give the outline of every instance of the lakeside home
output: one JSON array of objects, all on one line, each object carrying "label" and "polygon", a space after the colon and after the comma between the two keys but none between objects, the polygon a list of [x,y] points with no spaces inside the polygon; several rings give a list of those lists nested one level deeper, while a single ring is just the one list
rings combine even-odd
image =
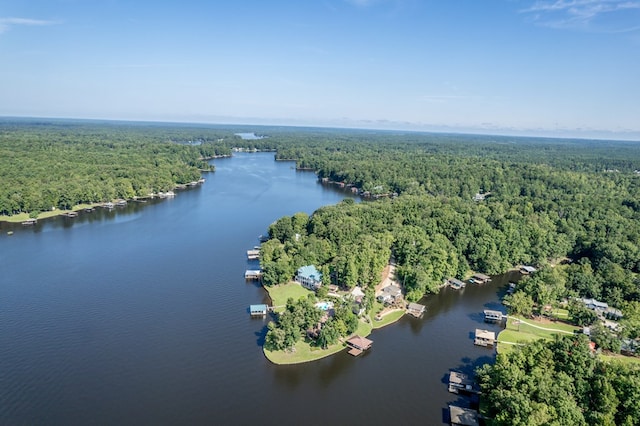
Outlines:
[{"label": "lakeside home", "polygon": [[314,265],[307,265],[309,266],[304,266],[298,269],[295,279],[295,281],[299,282],[302,286],[310,290],[316,291],[322,284],[322,274],[318,271]]}]

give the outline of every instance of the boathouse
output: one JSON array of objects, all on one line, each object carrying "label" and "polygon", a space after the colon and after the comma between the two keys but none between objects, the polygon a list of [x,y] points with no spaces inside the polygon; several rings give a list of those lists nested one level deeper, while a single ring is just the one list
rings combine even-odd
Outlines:
[{"label": "boathouse", "polygon": [[347,340],[346,343],[350,350],[347,352],[351,355],[356,356],[371,348],[373,342],[367,338],[356,335]]},{"label": "boathouse", "polygon": [[465,287],[466,285],[466,283],[462,281],[455,278],[450,278],[448,281],[448,283],[452,288],[457,289],[461,289]]},{"label": "boathouse", "polygon": [[479,393],[479,391],[474,385],[474,381],[466,374],[455,371],[450,371],[449,384],[449,392],[457,394],[460,392]]},{"label": "boathouse", "polygon": [[250,305],[250,315],[253,316],[264,316],[267,314],[268,310],[268,306],[265,304],[256,304],[254,305]]},{"label": "boathouse", "polygon": [[449,405],[450,417],[451,425],[456,426],[475,426],[479,425],[478,418],[478,412],[472,409]]},{"label": "boathouse", "polygon": [[416,303],[412,302],[408,304],[407,310],[406,312],[411,315],[417,318],[421,317],[424,313],[426,309],[427,308],[423,305]]},{"label": "boathouse", "polygon": [[250,250],[247,250],[247,256],[248,260],[257,260],[259,259],[260,251],[259,249],[254,249]]},{"label": "boathouse", "polygon": [[473,283],[482,284],[483,284],[491,280],[490,276],[481,273],[477,273],[473,275],[471,280]]},{"label": "boathouse", "polygon": [[493,346],[495,343],[496,336],[494,332],[488,330],[480,329],[475,329],[475,337],[474,344],[480,346],[486,347]]},{"label": "boathouse", "polygon": [[320,287],[322,283],[322,274],[318,271],[314,265],[307,265],[309,266],[304,266],[298,269],[295,279],[298,282],[304,287],[314,291]]},{"label": "boathouse", "polygon": [[484,321],[487,322],[501,322],[503,318],[503,313],[499,311],[491,310],[484,310]]},{"label": "boathouse", "polygon": [[262,277],[262,271],[260,270],[246,270],[245,273],[245,279],[248,280],[260,280]]}]

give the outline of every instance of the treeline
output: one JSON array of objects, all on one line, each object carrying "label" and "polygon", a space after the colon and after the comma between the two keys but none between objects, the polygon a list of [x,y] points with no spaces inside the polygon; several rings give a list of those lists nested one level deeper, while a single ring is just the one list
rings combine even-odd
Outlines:
[{"label": "treeline", "polygon": [[539,340],[506,354],[499,354],[494,365],[486,364],[476,372],[483,394],[484,415],[490,419],[487,424],[516,426],[555,425],[638,425],[640,416],[640,367],[633,364],[629,365],[601,359],[590,353],[587,339],[583,334],[562,338],[558,336],[551,342]]},{"label": "treeline", "polygon": [[306,335],[314,340],[314,345],[321,348],[325,348],[338,342],[339,338],[347,336],[355,332],[358,326],[358,317],[353,313],[351,304],[346,301],[336,301],[333,315],[329,317],[318,327],[325,313],[315,306],[316,296],[312,294],[295,302],[292,298],[288,300],[284,311],[279,313],[277,324],[271,321],[268,325],[268,331],[265,338],[265,347],[269,350],[284,350],[292,347]]},{"label": "treeline", "polygon": [[77,204],[109,201],[120,198],[129,199],[172,189],[179,185],[199,180],[202,170],[214,170],[205,160],[218,155],[230,155],[232,146],[238,138],[228,131],[147,125],[77,122],[35,122],[22,120],[14,121],[5,119],[0,122],[0,215],[11,215],[27,211],[33,216],[53,208],[68,209]]},{"label": "treeline", "polygon": [[[379,264],[373,269],[370,259],[378,259],[393,251],[400,265],[398,270],[414,298],[435,288],[449,275],[461,277],[470,269],[495,274],[518,264],[542,265],[565,258],[576,263],[567,286],[554,292],[603,299],[614,305],[640,298],[637,275],[640,270],[640,177],[640,144],[627,142],[562,140],[476,136],[423,135],[410,133],[370,132],[316,130],[307,134],[274,132],[269,139],[251,142],[278,149],[277,158],[296,160],[299,167],[316,169],[319,176],[378,194],[401,194],[397,199],[357,205],[346,203],[321,209],[314,213],[301,235],[309,237],[293,241],[288,233],[276,232],[282,255],[273,263],[264,265],[271,275],[267,282],[277,282],[291,275],[301,263],[314,263],[343,285],[367,284],[376,280]],[[478,192],[484,196],[483,201],[473,201]],[[276,227],[287,229],[285,217],[285,226],[279,220]],[[317,246],[312,250],[305,250],[306,244]]]}]

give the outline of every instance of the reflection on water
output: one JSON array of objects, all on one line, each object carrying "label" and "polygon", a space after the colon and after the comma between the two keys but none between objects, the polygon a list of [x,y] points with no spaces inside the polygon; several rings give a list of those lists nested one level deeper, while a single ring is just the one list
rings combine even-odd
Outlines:
[{"label": "reflection on water", "polygon": [[75,217],[43,220],[32,228],[0,223],[0,424],[246,424],[250,423],[307,424],[441,424],[446,405],[459,397],[448,393],[442,379],[451,367],[470,372],[476,365],[493,359],[493,350],[475,347],[470,336],[477,326],[498,330],[500,326],[482,323],[481,311],[486,308],[502,310],[498,296],[519,274],[507,274],[481,286],[470,285],[460,292],[447,288],[422,300],[428,310],[422,319],[407,317],[372,334],[373,349],[356,359],[343,352],[308,365],[272,366],[260,352],[268,320],[251,319],[246,311],[249,304],[267,302],[267,295],[257,284],[244,281],[244,271],[256,266],[246,260],[246,252],[277,218],[300,211],[311,213],[322,205],[334,204],[351,194],[320,185],[313,173],[295,171],[288,162],[274,162],[273,153],[238,154],[233,158],[214,160],[217,172],[208,174],[205,185],[177,193],[175,199],[151,200],[111,210],[101,209]]}]

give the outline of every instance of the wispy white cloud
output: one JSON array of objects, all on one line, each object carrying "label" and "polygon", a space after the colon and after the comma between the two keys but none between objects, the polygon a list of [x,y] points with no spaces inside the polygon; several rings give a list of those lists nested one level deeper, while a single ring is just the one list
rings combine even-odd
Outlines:
[{"label": "wispy white cloud", "polygon": [[357,6],[362,6],[360,7],[368,6],[376,2],[378,0],[345,0],[349,3],[353,4]]},{"label": "wispy white cloud", "polygon": [[42,26],[58,24],[59,22],[55,21],[24,18],[11,17],[3,18],[0,17],[0,34],[4,33],[14,26]]},{"label": "wispy white cloud", "polygon": [[[628,32],[638,30],[637,22],[640,17],[640,1],[636,0],[537,0],[529,7],[520,12],[530,15],[536,23],[554,28],[587,30],[607,32]],[[635,25],[630,25],[630,22],[635,22]]]}]

